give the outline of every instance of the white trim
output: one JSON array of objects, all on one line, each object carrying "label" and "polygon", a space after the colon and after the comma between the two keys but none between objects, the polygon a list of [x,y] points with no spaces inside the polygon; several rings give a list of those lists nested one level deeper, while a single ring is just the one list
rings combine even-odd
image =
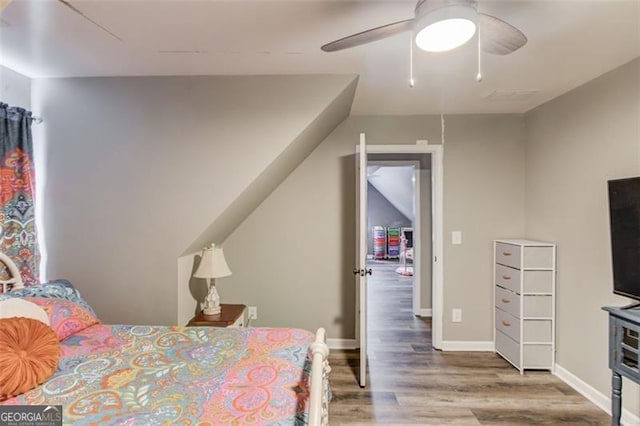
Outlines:
[{"label": "white trim", "polygon": [[411,153],[431,153],[437,150],[441,150],[443,146],[439,144],[429,145],[378,145],[368,144],[367,147],[367,154],[375,154],[382,153],[380,154],[390,153],[394,154]]},{"label": "white trim", "polygon": [[[553,374],[570,386],[586,398],[608,414],[611,415],[611,399],[563,367],[556,363]],[[621,424],[628,426],[636,425],[640,425],[640,416],[634,414],[627,409],[622,408]]]},{"label": "white trim", "polygon": [[443,349],[442,345],[443,341],[444,301],[444,265],[443,206],[443,197],[444,185],[443,180],[444,176],[443,171],[443,146],[425,146],[429,148],[432,155],[432,194],[433,254],[434,260],[432,264],[432,300],[433,318],[432,322],[433,340],[433,346],[437,349]]},{"label": "white trim", "polygon": [[417,314],[418,316],[423,317],[432,317],[432,309],[430,308],[420,308]]},{"label": "white trim", "polygon": [[422,266],[422,250],[421,243],[422,237],[421,186],[421,176],[422,174],[419,162],[414,166],[413,205],[414,219],[412,224],[413,230],[413,271],[414,273],[412,285],[413,289],[413,312],[417,315],[421,309],[421,299],[422,277],[421,264]]},{"label": "white trim", "polygon": [[358,348],[356,339],[331,338],[327,338],[326,341],[329,348],[335,350],[352,350]]},{"label": "white trim", "polygon": [[470,351],[491,352],[495,352],[495,346],[493,341],[442,341],[440,349],[444,351]]},{"label": "white trim", "polygon": [[[358,248],[357,258],[359,267],[362,271],[367,269],[366,261],[367,257],[367,215],[368,211],[367,206],[367,168],[368,154],[365,133],[360,133],[360,150],[359,161],[358,196],[359,203],[357,224]],[[360,357],[359,380],[360,387],[366,387],[367,368],[367,273],[357,278],[359,293],[359,311],[360,333],[359,337]]]}]

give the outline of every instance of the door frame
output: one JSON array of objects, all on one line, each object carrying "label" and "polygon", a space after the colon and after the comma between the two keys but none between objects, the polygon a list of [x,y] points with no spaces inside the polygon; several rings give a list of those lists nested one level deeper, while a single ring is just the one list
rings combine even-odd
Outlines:
[{"label": "door frame", "polygon": [[[444,179],[443,168],[443,145],[366,145],[366,155],[371,154],[431,154],[432,212],[432,241],[433,245],[432,260],[432,346],[437,349],[442,349],[444,309],[444,255],[443,202]],[[356,329],[356,335],[359,344],[359,333]]]},{"label": "door frame", "polygon": [[[414,252],[413,267],[414,271],[413,275],[412,306],[413,314],[417,316],[422,316],[420,303],[421,297],[421,258],[422,254],[420,245],[422,228],[421,227],[421,186],[420,188],[421,177],[420,162],[415,160],[374,160],[372,161],[367,161],[367,167],[371,166],[390,167],[414,167],[413,177],[414,179],[412,191],[413,193],[413,210],[414,218],[412,222],[413,232],[413,242]],[[367,207],[367,218],[369,212]]]}]

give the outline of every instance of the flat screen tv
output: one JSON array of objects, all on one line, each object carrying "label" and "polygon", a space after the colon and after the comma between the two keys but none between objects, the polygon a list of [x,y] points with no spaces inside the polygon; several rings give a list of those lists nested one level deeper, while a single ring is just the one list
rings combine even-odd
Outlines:
[{"label": "flat screen tv", "polygon": [[640,177],[612,180],[608,181],[610,225],[613,271],[614,293],[640,300]]}]

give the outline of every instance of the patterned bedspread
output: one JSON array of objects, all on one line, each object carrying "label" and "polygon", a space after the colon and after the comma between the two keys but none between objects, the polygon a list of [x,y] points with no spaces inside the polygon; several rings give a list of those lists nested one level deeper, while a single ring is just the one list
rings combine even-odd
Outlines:
[{"label": "patterned bedspread", "polygon": [[311,333],[297,329],[178,327],[109,325],[95,324],[61,341],[63,357],[54,376],[37,388],[3,403],[64,405],[64,423],[135,425],[165,424],[254,425],[293,425],[306,423],[306,402],[308,398],[308,347],[315,337]]}]

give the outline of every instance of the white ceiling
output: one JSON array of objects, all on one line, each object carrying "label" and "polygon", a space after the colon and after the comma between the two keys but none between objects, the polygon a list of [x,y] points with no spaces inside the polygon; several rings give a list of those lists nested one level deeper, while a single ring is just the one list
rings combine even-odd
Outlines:
[{"label": "white ceiling", "polygon": [[[415,2],[397,1],[244,1],[70,0],[71,4],[104,30],[55,0],[13,0],[0,14],[0,63],[32,77],[140,75],[278,74],[354,73],[361,75],[352,114],[415,114],[524,112],[635,58],[640,56],[640,0],[522,0],[502,1],[480,0],[480,10],[506,20],[520,29],[529,37],[529,44],[509,56],[483,55],[484,82],[476,84],[476,50],[472,43],[451,52],[435,54],[418,51],[415,57],[416,88],[407,87],[409,35],[403,34],[342,52],[324,53],[319,49],[322,44],[343,36],[394,21],[412,17]],[[484,99],[497,89],[519,89],[538,91],[522,99]]]}]

